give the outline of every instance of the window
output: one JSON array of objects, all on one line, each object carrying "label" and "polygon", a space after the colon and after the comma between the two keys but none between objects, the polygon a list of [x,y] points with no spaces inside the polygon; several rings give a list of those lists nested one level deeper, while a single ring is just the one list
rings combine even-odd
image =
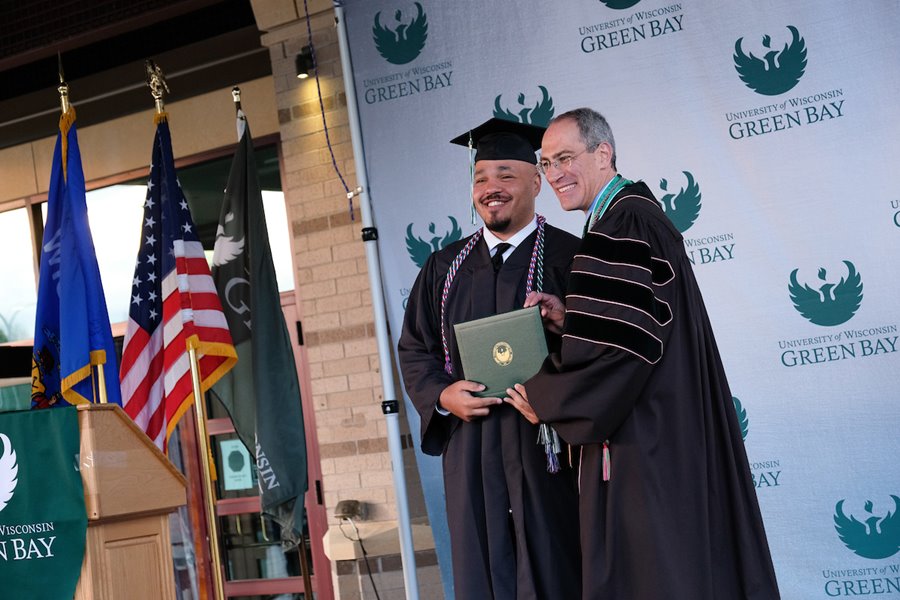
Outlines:
[{"label": "window", "polygon": [[[137,255],[142,227],[143,206],[146,195],[146,178],[86,192],[88,216],[111,323],[127,322],[135,259]],[[226,157],[177,169],[200,240],[211,258],[232,157]],[[278,173],[277,147],[268,146],[255,151],[267,225],[279,291],[294,290],[293,268],[286,208]],[[21,239],[14,241],[4,235],[3,222],[0,220],[0,243],[15,247],[28,239],[27,216],[22,208],[15,223],[9,224],[10,231],[19,231]],[[31,302],[26,339],[32,337],[35,299],[34,278],[30,263],[22,262],[28,271],[26,280],[31,286]],[[0,316],[5,316],[3,298],[0,294]],[[42,215],[46,223],[46,203],[42,203]]]},{"label": "window", "polygon": [[26,208],[19,208],[0,213],[0,256],[4,257],[0,262],[0,339],[0,343],[5,342],[29,339],[33,337],[37,296],[33,258],[31,229]]}]

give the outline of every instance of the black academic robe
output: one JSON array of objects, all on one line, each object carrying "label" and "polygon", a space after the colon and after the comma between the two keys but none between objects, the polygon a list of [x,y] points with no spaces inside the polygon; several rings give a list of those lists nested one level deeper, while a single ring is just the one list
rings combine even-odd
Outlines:
[{"label": "black academic robe", "polygon": [[[448,298],[445,324],[454,374],[445,373],[440,326],[440,300],[449,265],[469,239],[464,239],[430,255],[411,290],[398,352],[406,389],[421,417],[422,449],[427,454],[442,455],[447,509],[451,541],[456,599],[461,600],[569,599],[580,596],[580,563],[575,472],[568,465],[568,456],[559,456],[564,468],[557,474],[548,474],[543,446],[537,444],[538,428],[528,422],[508,403],[491,407],[489,416],[466,423],[452,415],[442,417],[435,408],[442,389],[462,377],[452,325],[523,307],[526,277],[536,232],[517,246],[495,277],[485,240],[480,240],[458,270]],[[573,253],[580,242],[576,237],[546,224],[543,291],[562,295]]]},{"label": "black academic robe", "polygon": [[[574,260],[566,297],[566,314],[561,351],[550,355],[539,373],[525,384],[531,406],[542,420],[551,423],[568,443],[583,446],[579,475],[584,598],[603,600],[704,600],[777,600],[779,594],[764,528],[733,403],[708,316],[679,232],[671,225],[647,186],[638,182],[618,192],[604,216],[588,231]],[[603,442],[608,440],[610,480],[603,479]]]}]

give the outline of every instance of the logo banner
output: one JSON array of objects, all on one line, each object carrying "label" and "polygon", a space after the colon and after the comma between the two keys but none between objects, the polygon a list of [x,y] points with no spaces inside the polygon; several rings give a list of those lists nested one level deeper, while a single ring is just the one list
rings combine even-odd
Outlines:
[{"label": "logo banner", "polygon": [[[448,141],[492,116],[539,125],[577,106],[595,107],[608,119],[615,137],[618,171],[625,177],[646,182],[680,233],[709,312],[739,417],[783,598],[813,599],[866,594],[900,594],[900,553],[895,552],[900,417],[896,402],[900,317],[900,196],[896,184],[900,69],[899,2],[826,3],[803,0],[787,3],[723,3],[710,0],[577,0],[554,4],[533,0],[512,4],[413,0],[346,0],[345,7],[367,169],[391,331],[399,335],[408,293],[429,253],[473,233],[469,153]],[[440,461],[416,450],[419,469],[446,589],[450,567]],[[580,236],[585,215],[563,212],[545,180],[535,206],[553,224]],[[419,419],[408,402],[412,437],[419,439]]]},{"label": "logo banner", "polygon": [[87,521],[82,480],[78,469],[79,433],[76,407],[68,407],[50,411],[28,411],[0,413],[0,578],[3,598],[19,598],[33,600],[57,600],[74,596],[85,552]]}]

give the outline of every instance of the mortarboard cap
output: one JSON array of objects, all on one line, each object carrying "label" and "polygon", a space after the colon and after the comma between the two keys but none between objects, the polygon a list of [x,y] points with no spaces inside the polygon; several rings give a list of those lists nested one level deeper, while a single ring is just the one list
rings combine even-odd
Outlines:
[{"label": "mortarboard cap", "polygon": [[545,128],[543,127],[496,118],[492,118],[473,129],[451,140],[451,143],[468,147],[471,139],[472,147],[476,149],[474,161],[485,160],[518,160],[533,164],[537,163],[535,153],[540,147]]}]

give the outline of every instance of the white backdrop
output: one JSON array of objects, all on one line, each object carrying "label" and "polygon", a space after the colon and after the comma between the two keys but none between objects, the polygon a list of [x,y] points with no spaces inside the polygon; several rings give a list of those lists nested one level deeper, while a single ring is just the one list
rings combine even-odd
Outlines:
[{"label": "white backdrop", "polygon": [[[450,239],[471,233],[467,152],[447,141],[501,111],[506,117],[544,124],[550,115],[589,105],[606,115],[616,136],[619,172],[631,179],[643,179],[675,212],[705,298],[746,433],[746,442],[783,598],[801,600],[871,594],[900,597],[900,405],[897,401],[900,198],[892,180],[900,166],[896,144],[900,136],[900,3],[892,0],[760,2],[594,0],[497,2],[349,0],[346,11],[371,194],[378,229],[391,331],[399,333],[405,300],[424,257],[414,250],[418,240],[437,248]],[[439,460],[418,455],[445,581],[449,571]],[[563,213],[546,184],[537,207],[550,221],[579,235],[583,215]],[[407,400],[413,434],[418,439],[418,419]]]}]

